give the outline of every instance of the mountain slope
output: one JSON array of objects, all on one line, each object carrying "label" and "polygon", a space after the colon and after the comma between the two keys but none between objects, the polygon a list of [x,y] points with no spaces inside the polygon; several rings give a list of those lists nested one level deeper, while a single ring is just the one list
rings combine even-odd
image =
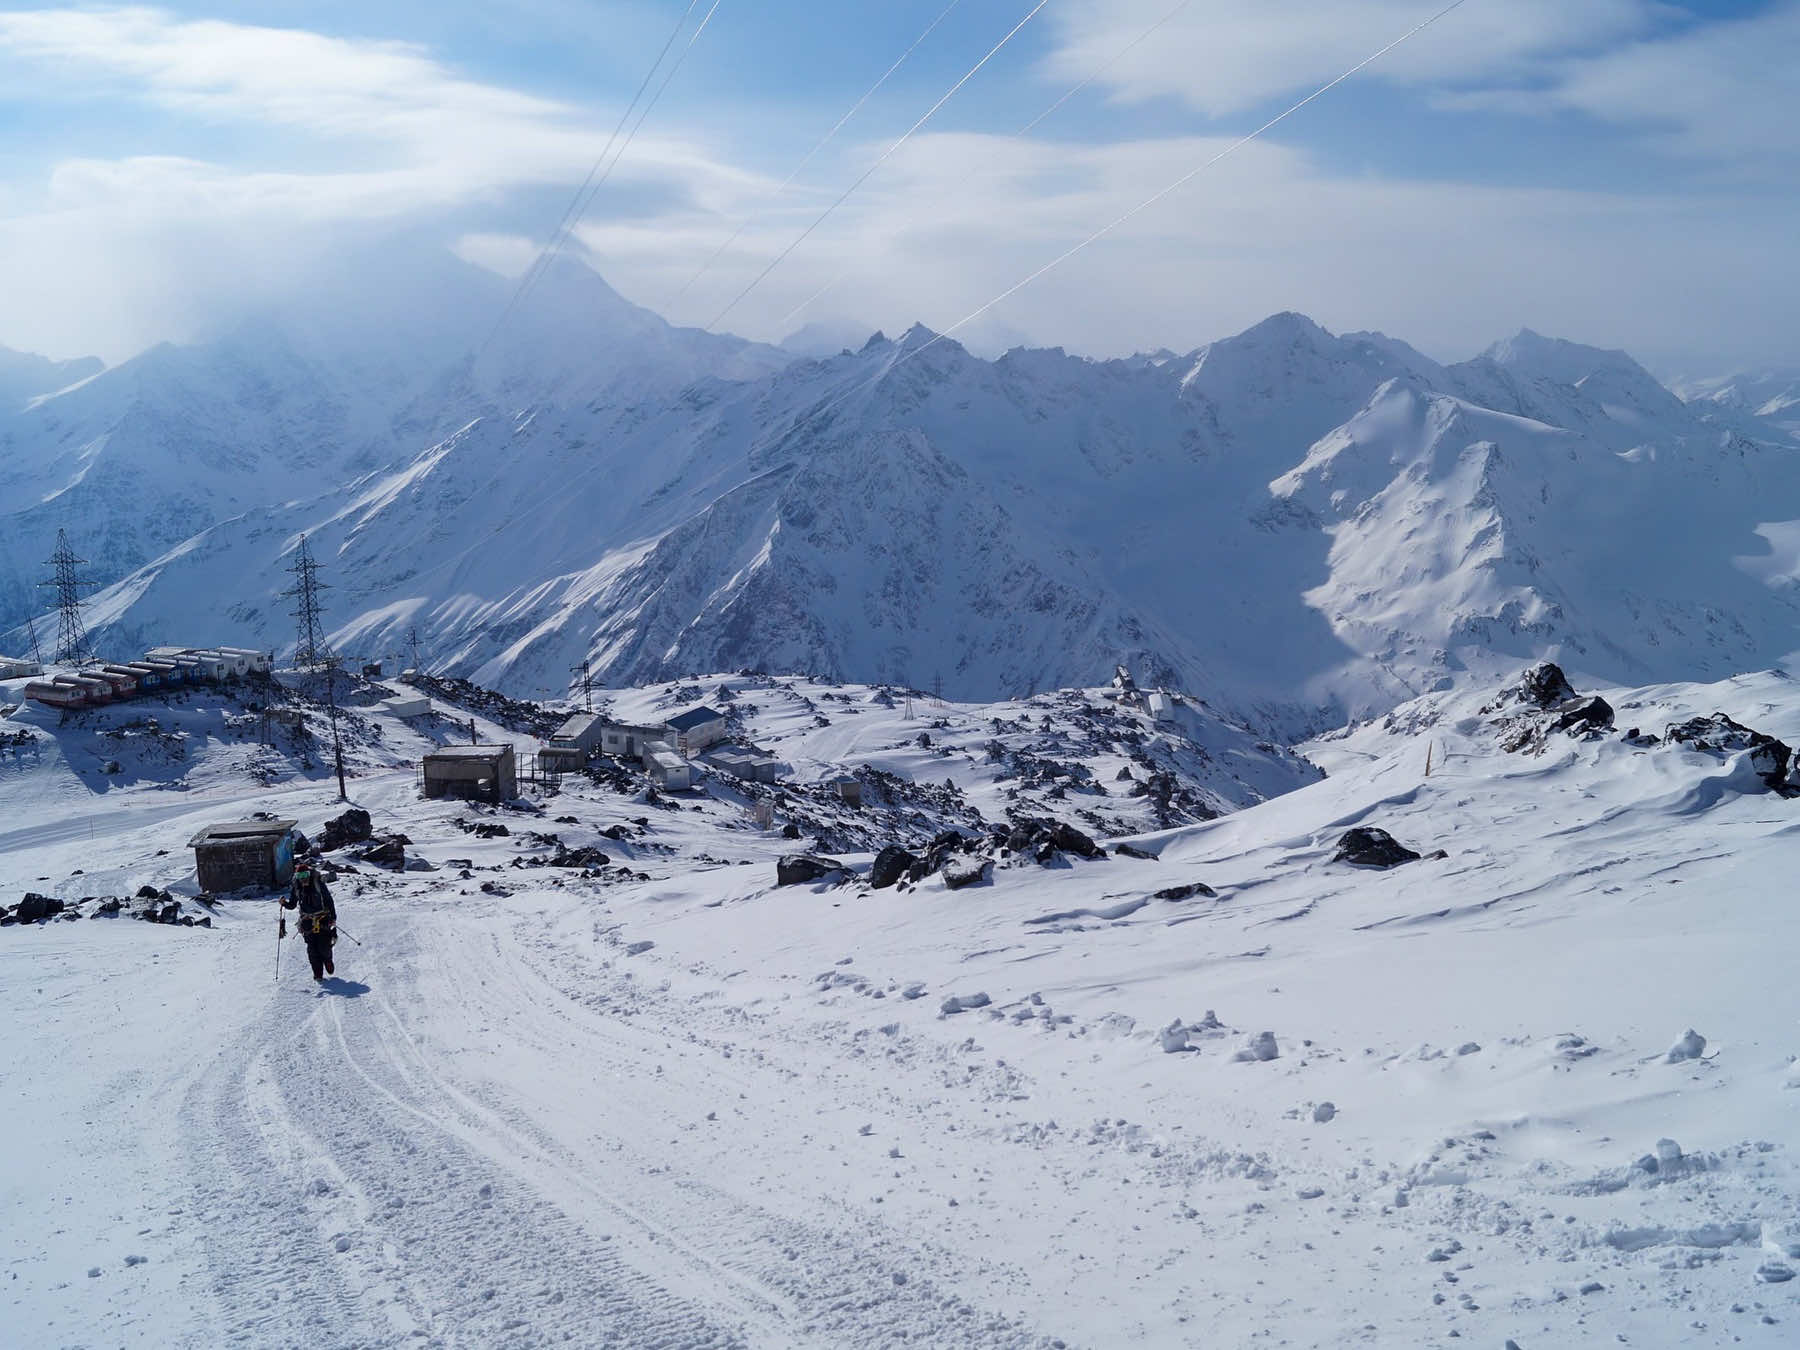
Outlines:
[{"label": "mountain slope", "polygon": [[[60,514],[114,575],[141,563],[95,604],[95,620],[126,646],[185,632],[279,648],[291,642],[282,572],[302,531],[328,566],[333,640],[350,652],[393,653],[416,626],[433,663],[523,692],[554,693],[583,658],[616,682],[715,668],[803,669],[836,677],[892,680],[973,698],[1100,681],[1120,659],[1268,728],[1295,734],[1386,708],[1466,669],[1552,654],[1609,679],[1677,679],[1778,662],[1800,645],[1794,607],[1800,528],[1782,518],[1800,449],[1767,422],[1751,428],[1674,397],[1627,356],[1522,333],[1471,362],[1445,368],[1383,334],[1334,335],[1290,313],[1191,353],[1102,362],[1026,349],[987,362],[920,329],[816,362],[667,326],[581,270],[565,270],[527,321],[508,325],[473,364],[420,337],[413,365],[327,314],[303,336],[356,368],[349,374],[297,355],[274,334],[157,360],[241,372],[225,396],[176,398],[150,368],[110,373],[76,391],[90,401],[142,381],[132,453],[106,453],[125,430],[81,442],[94,416],[39,476],[62,494],[19,516],[40,534]],[[140,527],[119,504],[127,490],[163,501]],[[304,441],[307,409],[341,434]],[[13,563],[15,622],[30,570]],[[216,410],[181,425],[167,406]]]}]

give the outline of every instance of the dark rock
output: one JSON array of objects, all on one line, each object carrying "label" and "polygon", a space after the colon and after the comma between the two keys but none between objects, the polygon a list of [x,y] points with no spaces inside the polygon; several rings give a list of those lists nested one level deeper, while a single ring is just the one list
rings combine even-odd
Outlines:
[{"label": "dark rock", "polygon": [[557,852],[548,860],[547,865],[553,867],[587,869],[607,866],[611,860],[609,856],[597,848],[586,847],[571,849],[559,846]]},{"label": "dark rock", "polygon": [[1588,733],[1598,733],[1613,727],[1615,714],[1610,704],[1597,695],[1577,699],[1573,702],[1556,710],[1555,729],[1579,734]]},{"label": "dark rock", "polygon": [[361,860],[395,870],[403,870],[406,862],[404,843],[397,837],[390,837],[356,855]]},{"label": "dark rock", "polygon": [[1081,857],[1091,859],[1104,857],[1105,853],[1089,836],[1065,822],[1058,821],[1052,826],[1051,841],[1054,847],[1061,851],[1071,853]]},{"label": "dark rock", "polygon": [[992,864],[989,859],[977,858],[960,859],[944,867],[943,874],[944,883],[948,889],[957,890],[977,885],[986,881]]},{"label": "dark rock", "polygon": [[801,838],[801,832],[798,826],[792,822],[787,822],[783,827],[781,833],[783,838],[794,840]]},{"label": "dark rock", "polygon": [[478,888],[485,894],[501,897],[509,896],[512,892],[508,888],[494,881],[486,881]]},{"label": "dark rock", "polygon": [[601,832],[604,836],[623,843],[631,838],[631,831],[624,824],[616,824]]},{"label": "dark rock", "polygon": [[372,822],[368,811],[352,807],[325,823],[319,837],[318,843],[321,850],[329,851],[369,840],[372,836]]},{"label": "dark rock", "polygon": [[908,850],[898,845],[889,845],[880,850],[875,858],[869,874],[869,882],[873,889],[884,889],[892,886],[921,860]]},{"label": "dark rock", "polygon": [[796,854],[782,856],[777,863],[777,886],[785,886],[815,882],[844,871],[844,865],[837,860],[820,855]]},{"label": "dark rock", "polygon": [[1558,665],[1546,662],[1532,668],[1525,673],[1519,685],[1511,691],[1521,699],[1546,709],[1576,698],[1577,694]]},{"label": "dark rock", "polygon": [[27,923],[38,922],[60,913],[64,907],[63,902],[59,899],[28,892],[12,912],[13,919],[19,923]]},{"label": "dark rock", "polygon": [[[100,901],[94,911],[96,915],[116,915],[122,910],[124,902],[117,898],[110,898]],[[141,898],[143,894],[141,890],[139,894]],[[210,926],[210,919],[207,924]]]},{"label": "dark rock", "polygon": [[140,887],[135,894],[135,898],[142,899],[157,899],[161,894],[157,888],[146,884]]},{"label": "dark rock", "polygon": [[1197,896],[1216,897],[1216,891],[1205,883],[1191,882],[1163,889],[1154,893],[1154,898],[1167,901],[1180,901]]},{"label": "dark rock", "polygon": [[1682,745],[1695,751],[1722,755],[1748,751],[1752,768],[1770,789],[1784,796],[1800,795],[1800,788],[1792,780],[1793,771],[1798,767],[1793,750],[1784,742],[1738,723],[1723,713],[1715,713],[1711,718],[1696,718],[1668,727],[1664,738],[1670,745]]},{"label": "dark rock", "polygon": [[1384,830],[1372,827],[1356,827],[1346,832],[1339,840],[1338,851],[1333,860],[1360,866],[1386,869],[1420,859],[1420,854],[1402,845]]},{"label": "dark rock", "polygon": [[1156,861],[1158,856],[1127,843],[1122,843],[1114,846],[1113,851],[1115,855],[1139,860]]}]

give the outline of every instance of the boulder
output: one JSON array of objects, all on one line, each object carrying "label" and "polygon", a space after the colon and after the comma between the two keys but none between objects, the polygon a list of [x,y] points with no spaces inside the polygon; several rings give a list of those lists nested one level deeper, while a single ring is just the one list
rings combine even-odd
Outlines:
[{"label": "boulder", "polygon": [[1576,698],[1577,694],[1558,665],[1554,663],[1545,662],[1528,670],[1511,692],[1521,699],[1543,709],[1547,709]]},{"label": "boulder", "polygon": [[1615,715],[1610,703],[1597,695],[1577,699],[1573,702],[1556,710],[1555,729],[1574,734],[1596,734],[1613,728]]},{"label": "boulder", "polygon": [[944,882],[947,889],[956,890],[978,885],[986,880],[992,864],[989,859],[977,857],[957,860],[945,866],[943,873]]},{"label": "boulder", "polygon": [[372,836],[372,821],[368,811],[352,807],[325,823],[318,841],[321,850],[328,851],[369,840]]},{"label": "boulder", "polygon": [[1354,827],[1340,837],[1337,852],[1333,860],[1359,866],[1386,869],[1418,860],[1421,855],[1401,844],[1384,830],[1372,827]]},{"label": "boulder", "polygon": [[1265,1031],[1251,1036],[1244,1047],[1233,1056],[1235,1062],[1264,1062],[1271,1061],[1279,1057],[1279,1050],[1277,1040],[1273,1032]]},{"label": "boulder", "polygon": [[1158,856],[1128,843],[1120,843],[1113,846],[1113,853],[1117,856],[1122,856],[1138,860],[1151,861],[1157,861]]},{"label": "boulder", "polygon": [[869,882],[874,889],[884,889],[895,885],[906,872],[921,860],[908,850],[898,845],[888,845],[878,852],[870,869]]},{"label": "boulder", "polygon": [[404,844],[398,837],[390,837],[356,855],[362,860],[394,870],[403,870],[406,862]]},{"label": "boulder", "polygon": [[1191,882],[1163,889],[1154,893],[1154,898],[1167,901],[1180,901],[1196,896],[1215,897],[1217,892],[1205,883]]},{"label": "boulder", "polygon": [[13,911],[12,916],[17,923],[28,923],[41,921],[60,913],[64,907],[63,902],[59,899],[34,893],[27,893]]},{"label": "boulder", "polygon": [[844,866],[840,861],[820,855],[805,854],[783,855],[777,863],[777,886],[784,886],[813,883],[843,872]]},{"label": "boulder", "polygon": [[1105,853],[1089,836],[1065,822],[1058,821],[1052,827],[1051,842],[1058,850],[1089,859],[1104,857]]}]

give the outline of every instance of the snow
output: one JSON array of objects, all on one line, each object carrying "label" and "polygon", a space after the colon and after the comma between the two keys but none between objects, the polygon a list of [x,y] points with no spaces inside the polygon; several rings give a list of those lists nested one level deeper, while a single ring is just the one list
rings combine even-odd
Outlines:
[{"label": "snow", "polygon": [[[576,777],[526,811],[420,800],[408,762],[450,729],[386,716],[374,685],[355,693],[352,796],[435,871],[360,869],[334,882],[345,932],[334,981],[315,989],[289,949],[277,981],[268,900],[222,899],[210,930],[93,919],[0,929],[0,1008],[7,1014],[3,1323],[25,1343],[864,1345],[1146,1345],[1788,1345],[1800,1307],[1790,1274],[1800,1225],[1800,990],[1790,972],[1800,921],[1786,895],[1798,803],[1766,790],[1744,756],[1553,731],[1537,753],[1501,750],[1495,685],[1443,690],[1303,747],[1325,779],[1187,710],[1186,728],[1239,756],[1231,773],[1160,748],[1197,787],[1245,809],[1160,827],[1142,798],[1097,799],[1149,858],[999,860],[984,887],[774,886],[774,860],[797,845],[756,825],[729,782],[653,804]],[[36,747],[0,756],[0,899],[194,889],[185,840],[201,823],[270,809],[316,831],[339,807],[324,771],[283,750],[281,774],[259,783],[221,703],[198,695],[156,716],[187,736],[180,761],[128,744],[119,777],[89,771],[125,708],[63,723],[31,710],[2,722]],[[694,682],[707,702],[725,685],[748,733],[809,775],[870,765],[923,784],[949,775],[982,813],[1076,811],[1079,800],[999,775],[978,749],[991,730],[1020,748],[1046,737],[1099,781],[1133,762],[1083,737],[1092,690],[1003,705],[942,704],[818,681],[709,676]],[[1800,744],[1800,687],[1771,671],[1707,684],[1588,686],[1643,732],[1714,711]],[[1333,864],[1337,836],[1364,823],[1431,856],[1385,872]],[[693,704],[692,685],[601,692],[633,721]],[[533,830],[613,857],[600,871],[512,865],[548,855]],[[1218,893],[1164,901],[1155,893],[1198,880]],[[1252,764],[1294,790],[1252,791]],[[519,737],[478,713],[482,739]],[[872,850],[837,853],[860,876]],[[915,745],[927,727],[950,760]]]},{"label": "snow", "polygon": [[21,648],[53,528],[64,525],[105,584],[91,615],[104,642],[131,647],[206,624],[220,642],[286,648],[290,549],[304,531],[328,569],[330,638],[348,651],[391,656],[417,626],[430,664],[537,698],[559,695],[583,659],[610,683],[646,683],[700,670],[803,670],[986,701],[1102,681],[1118,659],[1282,740],[1379,713],[1446,682],[1482,683],[1514,663],[1551,656],[1606,683],[1716,678],[1781,662],[1799,648],[1788,503],[1800,497],[1795,436],[1780,416],[1755,412],[1781,398],[1682,401],[1628,356],[1523,332],[1472,361],[1445,367],[1383,333],[1334,334],[1291,312],[1187,354],[1104,362],[1021,348],[989,362],[920,329],[814,359],[665,324],[574,264],[558,267],[475,360],[468,334],[489,332],[506,290],[493,277],[424,256],[402,260],[386,293],[331,297],[189,348],[161,348],[1,419],[0,647]]}]

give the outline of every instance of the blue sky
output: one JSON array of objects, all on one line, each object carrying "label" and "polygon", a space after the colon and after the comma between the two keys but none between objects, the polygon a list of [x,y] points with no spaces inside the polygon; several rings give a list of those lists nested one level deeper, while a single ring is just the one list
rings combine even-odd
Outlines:
[{"label": "blue sky", "polygon": [[[1800,271],[1792,241],[1800,229],[1800,0],[1469,0],[1434,26],[963,330],[977,347],[1024,339],[1099,354],[1203,342],[1290,307],[1337,329],[1379,327],[1448,359],[1524,326],[1631,350],[1665,368],[1702,372],[1767,362],[1800,363]],[[250,1],[119,7],[0,4],[0,345],[118,359],[154,340],[187,338],[390,235],[437,241],[486,266],[516,272],[545,240],[687,1],[517,0],[510,4]],[[724,327],[774,341],[809,320],[849,332],[921,321],[943,329],[1449,2],[1444,0],[1050,0],[990,64],[726,317]],[[894,0],[890,3],[722,0],[572,244],[629,297],[690,324],[709,321],[1025,14],[1036,0]],[[947,7],[942,23],[790,189],[778,186],[824,132]],[[1024,139],[1013,134],[1080,80],[1091,84]]]}]

